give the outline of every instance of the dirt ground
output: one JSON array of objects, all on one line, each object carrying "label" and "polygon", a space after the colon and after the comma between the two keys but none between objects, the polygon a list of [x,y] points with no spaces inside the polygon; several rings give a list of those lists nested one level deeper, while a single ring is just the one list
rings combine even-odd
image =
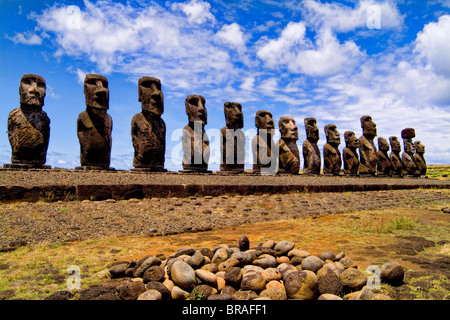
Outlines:
[{"label": "dirt ground", "polygon": [[362,268],[395,260],[407,269],[404,286],[396,287],[382,287],[382,291],[394,299],[428,299],[437,300],[450,299],[450,215],[440,209],[450,206],[450,190],[418,190],[394,191],[272,195],[236,197],[194,197],[186,199],[150,199],[129,201],[9,203],[0,203],[0,237],[2,248],[0,255],[0,299],[26,299],[41,300],[55,292],[67,288],[68,268],[74,265],[81,269],[81,292],[95,285],[106,283],[105,271],[112,262],[136,260],[148,254],[171,254],[181,248],[214,248],[221,244],[235,244],[240,235],[247,235],[253,247],[269,239],[274,241],[289,240],[295,242],[297,248],[316,254],[321,251],[343,252]]}]

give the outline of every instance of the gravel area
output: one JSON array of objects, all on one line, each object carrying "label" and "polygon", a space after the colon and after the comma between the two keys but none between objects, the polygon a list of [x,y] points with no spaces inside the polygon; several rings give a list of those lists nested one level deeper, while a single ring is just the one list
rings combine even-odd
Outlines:
[{"label": "gravel area", "polygon": [[42,242],[57,243],[111,236],[152,236],[204,231],[219,228],[236,226],[246,223],[284,219],[308,218],[353,211],[403,207],[417,207],[436,204],[449,205],[450,193],[449,189],[437,190],[417,190],[373,191],[334,193],[313,193],[269,194],[261,196],[206,196],[202,197],[135,199],[124,201],[109,200],[103,201],[60,201],[48,203],[39,201],[35,203],[23,202],[8,202],[0,203],[0,251],[9,251],[23,245],[32,245]]}]

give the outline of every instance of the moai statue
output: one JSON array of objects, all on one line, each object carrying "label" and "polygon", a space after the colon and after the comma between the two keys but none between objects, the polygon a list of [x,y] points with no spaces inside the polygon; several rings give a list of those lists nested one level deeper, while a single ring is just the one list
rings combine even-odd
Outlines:
[{"label": "moai statue", "polygon": [[320,152],[317,143],[319,139],[319,130],[317,126],[317,122],[315,118],[305,118],[304,120],[306,135],[307,140],[304,141],[302,150],[304,159],[304,167],[303,174],[309,174],[318,175],[320,174],[321,160]]},{"label": "moai statue", "polygon": [[245,135],[242,129],[243,127],[243,116],[241,104],[234,102],[226,102],[224,105],[224,109],[226,124],[226,126],[221,129],[221,158],[220,171],[234,173],[240,173],[244,172],[245,158]]},{"label": "moai statue", "polygon": [[111,134],[112,130],[112,120],[110,116],[107,112],[109,108],[109,92],[107,79],[103,76],[95,74],[89,74],[85,76],[84,85],[84,90],[86,105],[86,110],[80,113],[77,120],[77,133],[80,145],[80,160],[81,166],[75,169],[82,170],[98,169],[101,170],[115,170],[110,167],[111,146],[112,144]]},{"label": "moai statue", "polygon": [[40,76],[32,74],[26,74],[22,76],[19,88],[20,102],[20,106],[9,113],[8,120],[8,136],[12,151],[11,164],[5,164],[4,168],[34,168],[49,169],[51,166],[45,165],[49,141],[50,127],[50,120],[47,115],[42,109],[46,92],[46,84],[44,78]]},{"label": "moai statue", "polygon": [[299,151],[297,146],[298,134],[298,129],[295,120],[291,117],[281,117],[279,121],[279,130],[281,134],[281,139],[277,143],[277,147],[279,158],[279,166],[278,173],[284,173],[299,174],[300,166],[300,156]]},{"label": "moai statue", "polygon": [[257,135],[252,140],[253,164],[253,173],[270,174],[275,174],[277,159],[277,152],[275,144],[273,140],[274,130],[274,121],[271,112],[262,110],[256,112],[255,121],[255,125],[257,129]]},{"label": "moai statue", "polygon": [[360,152],[360,156],[359,175],[375,175],[377,171],[377,150],[373,140],[377,135],[376,124],[372,120],[371,116],[366,115],[361,117],[361,126],[363,130],[363,135],[359,138],[360,146],[359,150]]},{"label": "moai statue", "polygon": [[414,145],[412,140],[415,136],[415,130],[412,128],[407,128],[402,130],[401,134],[404,144],[404,151],[402,154],[402,163],[405,175],[410,176],[418,176],[419,172],[418,168],[414,160]]},{"label": "moai statue", "polygon": [[426,176],[427,169],[427,165],[424,156],[425,151],[425,147],[420,141],[416,141],[415,140],[414,145],[416,152],[414,155],[414,162],[415,162],[417,166],[421,176]]},{"label": "moai statue", "polygon": [[401,147],[400,142],[397,137],[393,136],[392,135],[389,139],[390,144],[391,148],[391,152],[389,156],[390,157],[391,165],[392,165],[391,176],[401,177],[403,173],[403,165],[401,159],[400,150],[401,152]]},{"label": "moai statue", "polygon": [[152,77],[144,76],[139,79],[138,84],[138,100],[141,104],[142,111],[134,116],[131,123],[131,133],[134,152],[133,166],[138,170],[144,170],[160,172],[167,171],[164,169],[165,155],[165,140],[166,128],[165,123],[161,117],[164,111],[164,99],[160,80]]},{"label": "moai statue", "polygon": [[323,146],[324,164],[324,168],[323,170],[324,174],[339,175],[342,165],[341,154],[338,148],[340,144],[340,135],[335,124],[327,124],[324,129],[326,136],[327,143]]},{"label": "moai statue", "polygon": [[359,165],[359,157],[357,151],[360,145],[358,139],[353,131],[345,131],[344,136],[346,146],[343,150],[344,174],[346,175],[350,175],[354,176],[358,175]]},{"label": "moai statue", "polygon": [[204,128],[207,123],[207,111],[205,105],[205,98],[200,95],[189,95],[185,101],[185,108],[188,118],[189,124],[184,127],[182,137],[183,157],[182,164],[183,168],[182,172],[204,173],[209,172],[207,171],[210,154],[209,140]]},{"label": "moai statue", "polygon": [[392,166],[391,161],[388,154],[389,148],[390,150],[389,144],[386,139],[380,137],[378,138],[377,167],[377,175],[380,176],[388,176],[391,174]]}]

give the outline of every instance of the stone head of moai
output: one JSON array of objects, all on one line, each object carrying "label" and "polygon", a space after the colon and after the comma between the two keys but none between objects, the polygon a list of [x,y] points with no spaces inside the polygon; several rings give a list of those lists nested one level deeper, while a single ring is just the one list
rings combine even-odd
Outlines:
[{"label": "stone head of moai", "polygon": [[141,103],[142,111],[150,116],[154,116],[159,117],[164,113],[164,100],[163,93],[161,89],[161,83],[159,79],[152,77],[146,76],[142,76],[138,81],[138,99]]},{"label": "stone head of moai", "polygon": [[94,112],[98,112],[105,111],[109,109],[109,95],[108,82],[105,76],[94,74],[89,74],[85,76],[84,85],[84,92],[86,104],[87,108]]},{"label": "stone head of moai", "polygon": [[359,148],[360,146],[359,140],[356,135],[355,132],[351,131],[345,131],[344,136],[345,141],[346,145],[347,148],[354,149]]},{"label": "stone head of moai", "polygon": [[414,152],[414,145],[412,139],[415,138],[415,130],[412,128],[406,128],[401,131],[401,136],[403,140],[404,144],[404,151],[408,154],[413,154]]},{"label": "stone head of moai", "polygon": [[385,138],[381,137],[378,137],[378,149],[383,152],[386,153],[389,151],[390,147],[388,142]]},{"label": "stone head of moai", "polygon": [[41,110],[44,104],[44,99],[46,95],[46,83],[43,77],[38,75],[30,74],[26,74],[22,76],[19,88],[20,104],[22,109]]},{"label": "stone head of moai", "polygon": [[273,130],[275,126],[272,114],[270,111],[262,110],[258,110],[255,116],[255,125],[258,130],[267,130],[267,133],[269,133],[273,134]]},{"label": "stone head of moai", "polygon": [[242,105],[240,103],[234,102],[225,102],[224,105],[224,111],[226,123],[226,127],[230,129],[242,129],[244,125],[244,121],[242,109]]},{"label": "stone head of moai", "polygon": [[363,135],[368,138],[372,138],[373,139],[376,135],[377,137],[377,130],[376,125],[373,121],[372,117],[368,115],[365,115],[360,118],[361,123],[361,127],[363,130]]},{"label": "stone head of moai", "polygon": [[324,130],[326,135],[327,143],[335,147],[339,146],[341,142],[340,139],[340,134],[337,129],[337,126],[334,124],[329,124],[325,126]]},{"label": "stone head of moai", "polygon": [[414,143],[414,147],[416,151],[416,153],[420,154],[424,154],[425,152],[425,146],[420,142],[422,141],[415,141]]},{"label": "stone head of moai", "polygon": [[311,142],[312,143],[317,143],[319,139],[319,130],[317,126],[317,122],[315,118],[306,118],[305,117],[304,122],[306,133],[307,140]]},{"label": "stone head of moai", "polygon": [[189,123],[192,124],[196,122],[200,122],[203,126],[207,124],[207,115],[206,102],[204,97],[200,95],[188,95],[185,101],[185,106],[186,114],[188,115]]},{"label": "stone head of moai", "polygon": [[389,141],[391,148],[392,152],[396,153],[398,154],[401,150],[401,146],[400,142],[396,136],[391,136],[390,138],[389,136]]},{"label": "stone head of moai", "polygon": [[298,128],[296,124],[295,119],[291,117],[281,117],[278,124],[279,126],[279,130],[281,134],[281,139],[286,140],[290,140],[297,141],[298,139]]}]

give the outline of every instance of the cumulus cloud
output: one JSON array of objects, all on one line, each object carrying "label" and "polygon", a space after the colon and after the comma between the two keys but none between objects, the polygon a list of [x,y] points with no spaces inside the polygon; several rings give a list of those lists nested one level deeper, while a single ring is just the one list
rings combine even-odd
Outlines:
[{"label": "cumulus cloud", "polygon": [[21,33],[17,33],[12,37],[6,36],[6,38],[12,41],[16,44],[35,45],[41,45],[42,43],[42,38],[33,32],[26,31],[26,32]]},{"label": "cumulus cloud", "polygon": [[192,0],[189,2],[180,4],[180,3],[173,4],[172,7],[174,9],[180,9],[187,17],[189,22],[192,23],[202,24],[208,21],[216,21],[210,10],[211,5],[207,2],[196,0]]},{"label": "cumulus cloud", "polygon": [[450,77],[450,43],[449,39],[450,31],[450,15],[445,15],[440,17],[438,22],[429,23],[418,35],[415,44],[415,52],[417,52],[421,58],[425,59],[428,66],[438,73]]},{"label": "cumulus cloud", "polygon": [[384,29],[393,29],[401,27],[403,24],[404,16],[400,14],[398,9],[394,2],[389,0],[381,2],[382,1],[365,0],[358,2],[354,9],[339,3],[324,3],[312,0],[307,0],[302,3],[301,8],[308,23],[317,28],[327,28],[339,32],[346,32],[354,30],[358,28],[363,28],[372,27]]},{"label": "cumulus cloud", "polygon": [[274,68],[281,66],[286,66],[289,71],[293,73],[300,73],[310,75],[324,76],[350,70],[351,72],[352,67],[359,63],[360,58],[363,54],[351,39],[341,44],[335,35],[328,29],[322,30],[318,33],[315,44],[305,37],[306,28],[303,22],[295,23],[291,22],[285,28],[278,39],[269,40],[259,48],[257,55],[268,66]]},{"label": "cumulus cloud", "polygon": [[[214,44],[214,32],[212,28],[203,28],[197,24],[214,19],[210,12],[208,3],[195,0],[167,8],[154,3],[150,6],[133,6],[121,3],[101,1],[94,3],[85,0],[83,9],[76,6],[55,5],[31,17],[38,22],[38,28],[46,32],[55,34],[54,40],[58,48],[56,55],[84,58],[97,65],[97,72],[107,74],[119,72],[135,75],[150,73],[164,80],[167,86],[191,88],[222,81],[224,77],[233,75],[234,69],[228,52]],[[239,36],[239,30],[233,27],[223,29],[222,38],[238,46],[243,40],[232,36]]]},{"label": "cumulus cloud", "polygon": [[245,50],[245,41],[246,43],[245,37],[240,25],[236,23],[231,23],[233,24],[225,25],[218,31],[216,35],[221,41],[235,49],[239,51],[241,51]]}]

